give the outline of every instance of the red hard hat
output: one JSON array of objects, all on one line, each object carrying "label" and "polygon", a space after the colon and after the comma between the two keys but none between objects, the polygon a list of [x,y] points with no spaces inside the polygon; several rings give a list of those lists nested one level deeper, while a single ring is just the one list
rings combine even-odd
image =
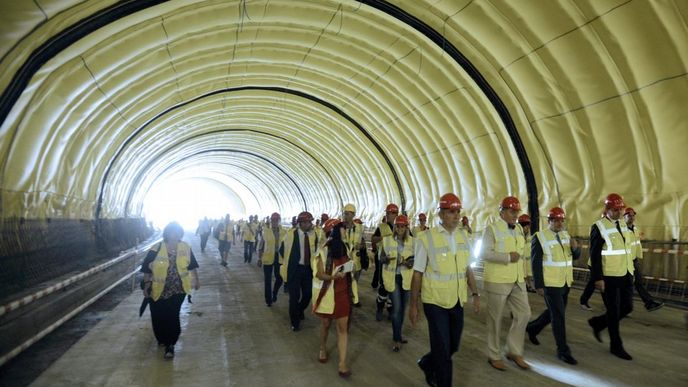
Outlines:
[{"label": "red hard hat", "polygon": [[281,217],[279,213],[275,212],[273,213],[272,213],[270,218],[272,219],[270,220],[274,220],[278,219],[277,220],[281,219]]},{"label": "red hard hat", "polygon": [[548,214],[548,219],[552,220],[553,219],[559,219],[563,220],[566,218],[565,213],[565,212],[562,208],[558,207],[551,208]]},{"label": "red hard hat", "polygon": [[531,220],[528,214],[523,214],[519,216],[517,222],[522,225],[531,223]]},{"label": "red hard hat", "polygon": [[439,203],[439,208],[442,209],[461,210],[462,204],[458,196],[452,193],[446,193],[441,196]]},{"label": "red hard hat", "polygon": [[320,218],[322,223],[323,222],[328,221],[329,217],[327,214],[323,213]]},{"label": "red hard hat", "polygon": [[396,204],[392,203],[391,203],[387,205],[385,211],[389,213],[390,212],[394,212],[398,213],[399,212],[399,208]]},{"label": "red hard hat", "polygon": [[621,209],[625,208],[625,204],[623,199],[620,194],[612,193],[606,197],[604,204],[605,205],[605,209],[609,210],[610,209]]},{"label": "red hard hat", "polygon": [[631,207],[626,207],[625,212],[624,210],[624,215],[629,215],[631,212],[634,216],[636,215],[636,211]]},{"label": "red hard hat", "polygon": [[516,197],[510,196],[506,196],[502,201],[500,205],[500,209],[508,209],[506,208],[517,210],[515,211],[519,211],[521,210],[521,206],[519,201]]},{"label": "red hard hat", "polygon": [[394,222],[394,225],[404,225],[408,226],[409,224],[409,220],[407,216],[405,215],[401,215],[397,216]]},{"label": "red hard hat", "polygon": [[311,213],[306,211],[300,212],[297,218],[297,222],[309,222],[313,221],[313,217]]},{"label": "red hard hat", "polygon": [[354,223],[359,224],[363,224],[362,220],[359,218],[357,218],[353,220]]},{"label": "red hard hat", "polygon": [[336,226],[342,223],[341,219],[336,218],[332,218],[327,220],[326,220],[323,227],[323,231],[326,233],[330,233],[333,229]]},{"label": "red hard hat", "polygon": [[427,217],[425,213],[421,213],[418,215],[418,219],[422,221],[428,220],[427,219]]}]

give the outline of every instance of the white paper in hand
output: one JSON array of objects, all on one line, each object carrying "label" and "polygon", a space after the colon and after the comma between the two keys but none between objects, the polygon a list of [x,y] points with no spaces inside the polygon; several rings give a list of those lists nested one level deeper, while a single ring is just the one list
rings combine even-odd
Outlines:
[{"label": "white paper in hand", "polygon": [[335,273],[339,272],[346,273],[352,272],[354,267],[352,259],[343,264],[336,267],[335,269]]}]

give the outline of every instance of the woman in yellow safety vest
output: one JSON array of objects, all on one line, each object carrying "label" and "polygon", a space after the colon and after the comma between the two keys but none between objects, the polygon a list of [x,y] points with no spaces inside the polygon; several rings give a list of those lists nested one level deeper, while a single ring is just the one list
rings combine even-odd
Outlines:
[{"label": "woman in yellow safety vest", "polygon": [[149,251],[141,266],[140,270],[144,275],[144,297],[151,297],[150,308],[153,330],[159,345],[165,347],[164,358],[169,359],[174,358],[174,347],[181,332],[179,313],[186,294],[191,292],[191,288],[199,289],[199,282],[197,272],[198,264],[190,246],[181,240],[184,234],[183,228],[175,221],[166,226],[163,232],[163,242],[157,245]]},{"label": "woman in yellow safety vest", "polygon": [[344,224],[338,219],[329,219],[324,225],[323,230],[328,238],[327,243],[321,247],[311,263],[314,273],[313,286],[315,297],[313,303],[313,310],[322,320],[320,335],[320,349],[318,357],[319,362],[324,363],[328,361],[328,355],[326,350],[328,333],[332,320],[336,321],[339,357],[338,371],[341,377],[347,378],[352,374],[346,363],[346,356],[347,352],[349,320],[352,309],[351,305],[357,300],[357,291],[352,280],[353,261],[346,254],[346,247],[342,239],[342,228]]},{"label": "woman in yellow safety vest", "polygon": [[380,258],[382,266],[382,275],[386,290],[391,294],[392,302],[392,327],[394,344],[392,348],[393,352],[399,352],[403,343],[408,343],[402,337],[402,328],[405,310],[409,300],[414,259],[415,239],[410,236],[408,216],[398,215],[394,222],[393,236],[383,237]]}]

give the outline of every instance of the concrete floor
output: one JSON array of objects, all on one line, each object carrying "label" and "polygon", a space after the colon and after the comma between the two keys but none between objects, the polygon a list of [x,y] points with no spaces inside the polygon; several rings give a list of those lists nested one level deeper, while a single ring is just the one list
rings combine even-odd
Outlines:
[{"label": "concrete floor", "polygon": [[[277,303],[271,309],[264,305],[262,291],[262,268],[243,263],[242,246],[232,248],[229,269],[220,266],[215,242],[211,240],[204,254],[198,254],[201,288],[193,297],[193,304],[184,303],[182,310],[182,333],[174,360],[166,361],[153,336],[148,311],[139,319],[140,291],[127,298],[111,313],[111,317],[100,322],[35,381],[34,386],[320,386],[421,386],[426,384],[414,361],[429,349],[426,324],[424,320],[414,330],[407,324],[404,334],[409,341],[398,354],[391,352],[391,325],[388,321],[376,322],[374,316],[374,292],[370,287],[370,274],[364,273],[361,292],[363,307],[355,310],[349,341],[349,363],[354,375],[347,381],[338,378],[334,326],[331,332],[329,345],[330,361],[324,365],[317,362],[319,318],[308,314],[300,332],[291,332],[287,311],[287,296],[281,292]],[[542,345],[536,347],[527,342],[525,357],[534,369],[523,372],[510,363],[507,372],[494,371],[485,361],[485,310],[477,315],[467,310],[460,351],[454,357],[454,386],[494,385],[531,386],[579,385],[584,386],[688,386],[688,332],[684,324],[684,311],[666,307],[648,314],[638,302],[632,317],[622,321],[621,329],[626,349],[635,358],[631,362],[618,359],[608,353],[608,337],[604,334],[605,345],[595,341],[586,322],[595,312],[582,311],[577,305],[579,291],[573,290],[567,318],[569,344],[579,364],[572,367],[556,359],[554,341],[549,327],[539,337]],[[539,296],[529,295],[534,316],[544,309],[544,301]],[[200,252],[198,237],[187,234],[195,252]],[[598,312],[602,308],[600,295],[595,295],[591,303]]]}]

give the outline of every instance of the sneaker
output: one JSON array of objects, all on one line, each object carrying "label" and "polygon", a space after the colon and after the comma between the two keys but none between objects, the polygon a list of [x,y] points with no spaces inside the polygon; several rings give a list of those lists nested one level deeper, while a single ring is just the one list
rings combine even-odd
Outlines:
[{"label": "sneaker", "polygon": [[645,306],[648,312],[651,312],[659,309],[663,307],[665,303],[661,302],[652,301],[649,303],[645,305],[647,306]]},{"label": "sneaker", "polygon": [[587,303],[581,303],[579,304],[581,308],[582,309],[588,311],[593,311],[593,308]]},{"label": "sneaker", "polygon": [[165,348],[164,358],[166,359],[170,359],[174,358],[174,346],[170,345]]}]

